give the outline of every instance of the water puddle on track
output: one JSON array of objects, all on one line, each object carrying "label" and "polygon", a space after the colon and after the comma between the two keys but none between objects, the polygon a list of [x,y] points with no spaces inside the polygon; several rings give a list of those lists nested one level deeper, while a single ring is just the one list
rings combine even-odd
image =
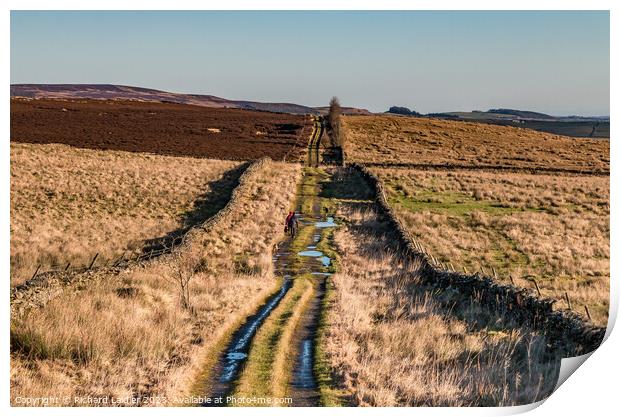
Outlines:
[{"label": "water puddle on track", "polygon": [[310,273],[315,285],[315,295],[303,315],[297,335],[296,343],[296,357],[291,384],[293,401],[293,406],[318,406],[320,397],[317,391],[317,385],[314,373],[315,351],[315,341],[316,333],[319,323],[319,318],[326,287],[326,280],[332,274],[324,270],[330,266],[332,259],[316,248],[319,241],[320,243],[322,229],[336,227],[333,217],[329,217],[325,220],[319,220],[314,222],[313,244],[307,246],[305,250],[299,251],[297,255],[312,259]]},{"label": "water puddle on track", "polygon": [[[299,252],[298,253],[299,256],[306,257],[310,257],[315,258],[321,262],[324,267],[328,267],[331,263],[331,258],[328,258],[330,257],[324,255],[323,252],[317,250],[311,249],[312,250],[307,250]],[[312,246],[316,247],[317,246],[311,245]]]}]

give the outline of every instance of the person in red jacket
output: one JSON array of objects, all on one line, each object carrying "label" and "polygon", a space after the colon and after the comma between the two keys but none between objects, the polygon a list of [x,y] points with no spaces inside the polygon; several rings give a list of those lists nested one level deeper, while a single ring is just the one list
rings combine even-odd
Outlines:
[{"label": "person in red jacket", "polygon": [[296,231],[298,224],[297,218],[296,217],[295,212],[291,211],[290,211],[287,216],[285,222],[285,233],[290,233],[290,236],[294,238]]}]

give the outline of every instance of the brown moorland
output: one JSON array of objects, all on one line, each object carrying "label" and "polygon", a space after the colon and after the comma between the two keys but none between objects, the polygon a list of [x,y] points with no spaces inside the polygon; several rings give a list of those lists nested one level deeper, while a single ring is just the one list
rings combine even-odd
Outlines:
[{"label": "brown moorland", "polygon": [[275,160],[298,160],[303,156],[311,129],[310,119],[305,116],[234,109],[201,107],[181,104],[106,100],[75,100],[11,99],[10,141],[42,144],[60,143],[82,148],[156,153],[165,155],[201,157],[220,159],[247,160],[268,156]]},{"label": "brown moorland", "polygon": [[609,173],[610,144],[608,139],[595,139],[573,138],[513,127],[426,118],[383,116],[348,116],[344,118],[347,129],[347,157],[350,161],[364,163],[375,163],[388,165],[411,164],[417,167],[457,167],[486,168],[490,167],[541,170],[570,170]]}]

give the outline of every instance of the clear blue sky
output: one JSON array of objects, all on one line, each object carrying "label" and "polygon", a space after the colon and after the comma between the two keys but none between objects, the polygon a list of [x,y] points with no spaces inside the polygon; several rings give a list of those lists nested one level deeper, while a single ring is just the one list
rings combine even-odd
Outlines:
[{"label": "clear blue sky", "polygon": [[211,94],[227,98],[266,101],[284,101],[315,106],[326,104],[332,95],[339,96],[343,104],[383,111],[392,105],[406,106],[422,112],[481,109],[503,107],[533,110],[559,115],[609,115],[609,12],[440,12],[207,12],[19,12],[11,12],[11,83],[109,83],[139,86],[178,92]]}]

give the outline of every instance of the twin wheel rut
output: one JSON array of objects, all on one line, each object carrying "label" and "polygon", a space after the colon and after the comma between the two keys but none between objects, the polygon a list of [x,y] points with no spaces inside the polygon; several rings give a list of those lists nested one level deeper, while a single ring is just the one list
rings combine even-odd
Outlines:
[{"label": "twin wheel rut", "polygon": [[[316,339],[331,261],[325,252],[330,252],[327,235],[336,225],[331,217],[322,212],[322,199],[320,195],[320,181],[326,177],[320,170],[305,167],[302,183],[297,196],[297,208],[296,213],[299,223],[298,231],[294,237],[289,236],[279,244],[273,258],[275,274],[282,280],[279,289],[268,298],[261,307],[234,332],[215,366],[212,388],[209,394],[210,398],[223,397],[223,405],[230,405],[227,398],[255,396],[275,397],[281,395],[292,399],[291,406],[320,406],[320,397],[315,373]],[[263,385],[262,389],[251,385]]]}]

